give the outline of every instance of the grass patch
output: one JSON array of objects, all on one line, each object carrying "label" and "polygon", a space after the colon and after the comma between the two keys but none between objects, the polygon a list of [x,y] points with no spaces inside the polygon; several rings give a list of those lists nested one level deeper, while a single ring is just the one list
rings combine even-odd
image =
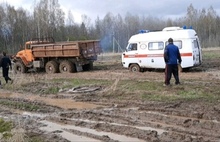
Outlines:
[{"label": "grass patch", "polygon": [[211,51],[204,51],[202,52],[203,56],[203,60],[212,59],[216,59],[220,58],[220,54],[215,54],[220,52],[219,51],[218,49],[218,51],[214,51],[210,50]]},{"label": "grass patch", "polygon": [[12,123],[11,122],[7,122],[0,118],[0,133],[6,132],[7,131],[11,131],[12,127]]},{"label": "grass patch", "polygon": [[11,108],[20,109],[28,111],[38,111],[36,110],[40,109],[40,107],[35,105],[26,103],[18,102],[11,101],[7,100],[2,100],[1,99],[0,104]]},{"label": "grass patch", "polygon": [[192,86],[184,85],[180,86],[176,86],[166,87],[162,89],[160,90],[162,91],[146,92],[142,94],[142,98],[143,100],[160,101],[167,101],[165,102],[181,100],[190,101],[197,100],[209,102],[218,102],[216,101],[220,100],[219,91],[213,92],[212,93],[208,92],[207,91],[207,90],[203,88],[199,88],[198,86]]},{"label": "grass patch", "polygon": [[4,134],[3,135],[3,139],[7,139],[11,137],[12,136],[11,131],[13,127],[11,126],[13,126],[12,123],[13,122],[8,122],[3,120],[3,119],[0,118],[0,133]]},{"label": "grass patch", "polygon": [[48,87],[46,90],[45,88],[44,94],[57,94],[59,92],[59,88],[55,86],[56,87]]},{"label": "grass patch", "polygon": [[[126,99],[131,99],[139,100],[164,101],[187,100],[204,100],[214,102],[212,101],[220,100],[219,91],[218,87],[214,86],[210,86],[208,91],[204,84],[197,84],[199,83],[191,84],[186,84],[178,86],[164,87],[162,82],[157,81],[131,80],[122,80],[118,78],[113,80],[101,79],[79,79],[81,78],[73,79],[67,79],[62,78],[58,79],[52,79],[45,82],[37,82],[33,83],[35,86],[33,93],[48,94],[57,94],[61,88],[64,89],[70,89],[74,87],[83,86],[102,86],[103,90],[101,93],[102,97],[116,99],[116,98],[121,100]],[[20,108],[24,108],[31,111],[38,109],[38,107],[29,105],[19,104],[13,104]],[[23,85],[22,89],[25,90],[24,86],[25,86],[28,93],[30,90],[30,84]],[[192,82],[196,80],[185,80],[185,82]],[[12,104],[6,104],[9,105],[14,105]]]},{"label": "grass patch", "polygon": [[158,91],[162,89],[158,86],[161,86],[161,84],[157,82],[143,81],[137,81],[127,80],[123,80],[119,82],[119,86],[122,86],[119,88],[123,88],[127,90],[128,91],[134,92],[138,90],[140,91],[144,91],[148,90],[149,91],[154,90],[158,90]]},{"label": "grass patch", "polygon": [[169,96],[162,95],[156,94],[148,94],[144,93],[143,95],[142,93],[142,98],[143,100],[156,101],[170,101],[174,100],[173,96],[172,98]]},{"label": "grass patch", "polygon": [[[186,100],[205,100],[211,102],[220,100],[219,92],[220,92],[217,86],[209,86],[207,90],[206,84],[202,83],[196,83],[199,81],[193,80],[185,80],[185,82],[191,82],[195,81],[194,85],[193,83],[191,83],[178,86],[164,87],[163,82],[150,80],[144,81],[146,80],[122,80],[118,78],[113,80],[109,79],[83,79],[79,78],[71,79],[59,78],[61,79],[53,79],[45,81],[43,80],[38,80],[38,82],[29,83],[22,85],[22,87],[17,89],[17,92],[19,89],[25,92],[30,92],[39,94],[57,94],[61,88],[64,89],[70,89],[74,87],[85,86],[102,86],[103,90],[101,96],[112,99],[121,99],[119,100],[132,99],[146,101],[146,100],[157,101],[165,101]],[[0,104],[8,105],[14,108],[18,108],[27,110],[32,111],[39,109],[39,107],[33,105],[20,103],[8,102],[1,102],[0,100]]]}]

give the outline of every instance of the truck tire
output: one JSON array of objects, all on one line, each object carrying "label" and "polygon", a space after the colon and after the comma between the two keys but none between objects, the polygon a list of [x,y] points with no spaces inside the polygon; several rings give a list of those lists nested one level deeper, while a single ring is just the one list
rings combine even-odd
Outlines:
[{"label": "truck tire", "polygon": [[90,62],[89,65],[89,70],[93,70],[93,62]]},{"label": "truck tire", "polygon": [[93,62],[88,63],[90,64],[86,64],[82,66],[84,72],[85,71],[93,70]]},{"label": "truck tire", "polygon": [[129,70],[132,72],[140,72],[141,70],[139,66],[140,65],[135,64],[131,64],[129,67]]},{"label": "truck tire", "polygon": [[46,73],[50,74],[57,73],[58,73],[58,63],[55,61],[50,61],[46,63],[45,69]]},{"label": "truck tire", "polygon": [[14,72],[17,73],[26,73],[27,71],[27,67],[21,62],[19,61],[15,63],[14,66]]},{"label": "truck tire", "polygon": [[75,71],[74,66],[74,64],[70,61],[64,60],[66,61],[62,61],[59,66],[59,71],[62,73],[71,73]]}]

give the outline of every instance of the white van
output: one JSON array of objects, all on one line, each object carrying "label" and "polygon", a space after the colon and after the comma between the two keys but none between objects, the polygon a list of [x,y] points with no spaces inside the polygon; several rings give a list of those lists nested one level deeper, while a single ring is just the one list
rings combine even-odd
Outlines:
[{"label": "white van", "polygon": [[195,31],[196,30],[177,27],[167,27],[160,31],[156,31],[152,32],[148,31],[142,31],[138,34],[134,35],[130,38],[128,42],[128,46],[126,47],[126,51],[122,53],[122,61],[123,67],[128,68],[131,72],[142,71],[146,68],[163,69],[165,68],[165,64],[163,55],[165,46],[168,44],[168,39],[173,37],[174,43],[177,47],[178,45],[181,55],[182,61],[181,65],[183,69],[189,69],[189,68],[201,65],[202,59],[201,48],[199,39]]}]

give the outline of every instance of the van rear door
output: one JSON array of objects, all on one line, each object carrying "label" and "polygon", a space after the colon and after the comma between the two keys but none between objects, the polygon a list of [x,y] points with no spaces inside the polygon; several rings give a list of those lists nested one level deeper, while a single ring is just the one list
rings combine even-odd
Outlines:
[{"label": "van rear door", "polygon": [[198,39],[194,39],[196,40],[193,40],[193,59],[194,65],[200,65],[202,61],[201,53],[201,49]]}]

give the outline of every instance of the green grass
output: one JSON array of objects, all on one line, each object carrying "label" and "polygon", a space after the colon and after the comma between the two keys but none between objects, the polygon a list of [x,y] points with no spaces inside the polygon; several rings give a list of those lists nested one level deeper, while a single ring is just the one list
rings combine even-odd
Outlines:
[{"label": "green grass", "polygon": [[44,94],[57,94],[59,91],[59,87],[55,86],[56,87],[48,87],[46,90],[45,88]]},{"label": "green grass", "polygon": [[7,131],[11,131],[12,127],[12,123],[11,122],[7,122],[0,118],[0,133],[6,132]]},{"label": "green grass", "polygon": [[28,111],[38,111],[36,110],[40,109],[40,107],[35,105],[26,103],[18,102],[11,101],[7,100],[0,100],[0,104],[11,108],[20,109]]},{"label": "green grass", "polygon": [[[14,135],[16,135],[16,133],[12,132],[13,127],[13,123],[10,121],[6,121],[1,118],[0,119],[0,133],[4,134],[3,135],[3,137],[4,138],[0,139],[0,141],[5,141],[5,142],[10,140],[11,142],[11,140],[15,142],[19,142],[19,140],[18,139],[14,139],[13,136]],[[19,137],[19,138],[29,142],[44,142],[44,138],[43,138],[39,136],[35,136],[27,138],[21,138],[26,136],[24,135],[26,134],[22,135],[22,137]],[[16,130],[15,132],[19,131],[20,130]]]},{"label": "green grass", "polygon": [[210,59],[216,59],[220,58],[220,54],[218,54],[219,52],[219,50],[206,50],[202,52],[202,54],[203,60]]},{"label": "green grass", "polygon": [[197,100],[207,102],[218,102],[220,99],[219,91],[216,91],[210,92],[203,88],[200,88],[196,86],[181,85],[183,86],[173,86],[169,88],[165,88],[160,90],[162,91],[157,91],[149,93],[146,92],[142,94],[142,98],[143,100],[160,101],[170,101],[185,100],[190,101]]},{"label": "green grass", "polygon": [[[122,100],[130,99],[131,98],[137,100],[144,101],[148,100],[155,101],[164,101],[187,100],[202,100],[212,102],[220,100],[220,94],[219,96],[220,90],[215,86],[209,86],[209,90],[204,84],[185,84],[178,86],[164,87],[162,82],[155,81],[133,80],[123,80],[117,79],[113,80],[99,79],[79,79],[81,78],[73,79],[65,79],[59,78],[61,79],[55,79],[47,80],[47,83],[39,81],[36,86],[40,87],[45,86],[43,92],[41,87],[34,90],[40,90],[40,93],[49,94],[57,94],[61,88],[64,89],[70,89],[74,87],[85,86],[102,86],[106,92],[102,92],[103,97]],[[18,103],[13,104],[9,102],[0,102],[2,104],[22,108],[26,110],[34,111],[34,110],[38,109],[38,106],[24,105],[26,104]],[[183,80],[186,82],[191,82],[194,80]],[[23,85],[29,88],[29,86]],[[37,91],[33,93],[38,93]]]},{"label": "green grass", "polygon": [[122,88],[127,89],[129,91],[133,92],[137,90],[141,90],[143,91],[147,90],[149,91],[154,90],[158,90],[158,91],[162,88],[158,87],[162,84],[161,83],[149,81],[136,81],[126,80],[122,80],[124,81],[120,81],[119,84],[121,87]]},{"label": "green grass", "polygon": [[3,135],[3,138],[6,139],[11,137],[12,136],[11,131],[13,127],[12,122],[8,122],[3,120],[3,119],[0,118],[0,133],[4,134]]}]

